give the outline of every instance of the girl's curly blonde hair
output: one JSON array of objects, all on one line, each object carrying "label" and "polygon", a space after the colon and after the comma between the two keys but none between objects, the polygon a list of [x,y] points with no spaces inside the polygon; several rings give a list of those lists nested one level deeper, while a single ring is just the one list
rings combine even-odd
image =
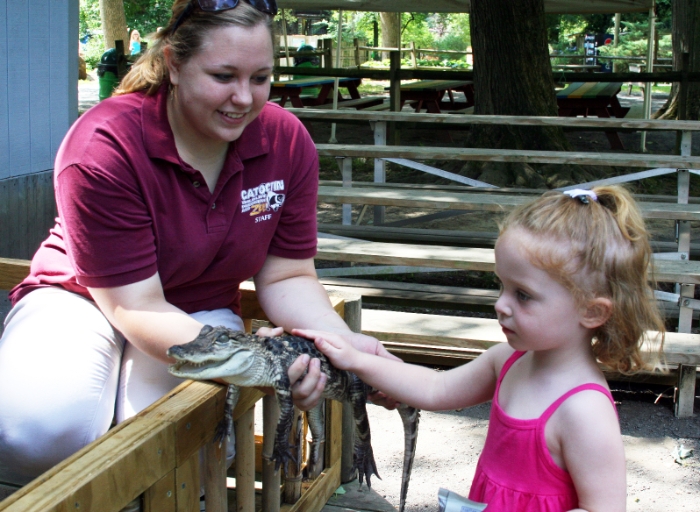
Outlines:
[{"label": "girl's curly blonde hair", "polygon": [[[664,322],[653,295],[653,279],[651,265],[652,250],[642,216],[631,194],[621,186],[602,186],[591,189],[598,198],[583,201],[560,192],[549,191],[533,202],[521,206],[510,213],[500,227],[501,234],[510,228],[519,227],[538,238],[541,243],[530,249],[528,255],[533,264],[551,274],[570,291],[582,306],[595,297],[607,297],[613,304],[611,317],[595,331],[592,348],[597,359],[611,370],[627,374],[652,367],[660,360],[665,330]],[[644,360],[642,346],[652,331],[658,332],[658,349],[651,360]]]}]

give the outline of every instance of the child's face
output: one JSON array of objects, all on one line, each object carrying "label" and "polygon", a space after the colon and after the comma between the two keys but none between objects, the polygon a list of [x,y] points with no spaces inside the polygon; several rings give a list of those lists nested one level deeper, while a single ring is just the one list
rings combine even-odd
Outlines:
[{"label": "child's face", "polygon": [[548,273],[532,264],[530,260],[529,249],[547,242],[534,237],[522,228],[515,227],[509,229],[499,237],[495,250],[496,266],[496,273],[501,282],[501,294],[495,306],[499,322],[510,345],[517,350],[546,350],[560,348],[580,340],[588,335],[588,331],[581,324],[584,311],[577,303],[571,292]]}]

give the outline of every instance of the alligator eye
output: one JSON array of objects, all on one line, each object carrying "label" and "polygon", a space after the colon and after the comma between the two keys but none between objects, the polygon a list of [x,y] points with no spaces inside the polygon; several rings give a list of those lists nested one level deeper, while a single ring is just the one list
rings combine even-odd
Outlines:
[{"label": "alligator eye", "polygon": [[229,339],[227,335],[226,334],[222,334],[218,336],[215,341],[218,344],[224,344],[228,343]]}]

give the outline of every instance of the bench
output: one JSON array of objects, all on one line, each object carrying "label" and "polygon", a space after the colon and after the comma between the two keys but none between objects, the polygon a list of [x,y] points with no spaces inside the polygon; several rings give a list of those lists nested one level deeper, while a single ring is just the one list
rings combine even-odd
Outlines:
[{"label": "bench", "polygon": [[[390,311],[363,310],[362,333],[379,338],[388,350],[405,360],[449,366],[456,366],[473,359],[495,344],[506,342],[497,320],[471,317],[444,316]],[[664,346],[664,355],[666,366],[670,368],[681,365],[700,366],[700,335],[683,333],[667,333]],[[608,378],[622,379],[624,377],[607,371]],[[645,378],[649,378],[649,374],[645,372]]]},{"label": "bench", "polygon": [[[186,381],[177,388],[134,417],[125,421],[0,502],[0,512],[61,512],[67,510],[90,510],[104,512],[117,512],[140,495],[143,511],[199,511],[200,473],[204,474],[207,512],[228,512],[225,453],[213,440],[215,428],[223,417],[226,387],[215,383]],[[274,475],[274,465],[261,459],[260,452],[271,453],[277,423],[263,420],[263,437],[256,439],[254,432],[254,406],[262,397],[264,410],[275,412],[276,400],[253,388],[244,388],[234,414],[236,425],[236,454],[235,464],[237,511],[255,512],[255,473],[262,472],[263,509],[289,512],[320,511],[340,484],[342,458],[343,404],[329,400],[326,405],[326,462],[321,475],[302,491],[301,481],[288,483],[296,493],[297,501],[292,505],[280,505],[280,472]],[[29,271],[30,261],[0,258],[0,289],[8,290],[21,281]],[[249,331],[254,319],[266,319],[250,282],[241,285],[242,315]],[[345,317],[348,305],[340,296],[332,295],[331,300],[336,311]],[[204,449],[204,463],[200,466],[200,449]]]},{"label": "bench", "polygon": [[[620,91],[622,82],[575,82],[570,84],[565,88],[556,92],[556,96],[558,107],[558,115],[575,117],[581,115],[585,117],[589,115],[605,118],[613,117],[624,118],[630,109],[620,105],[617,95]],[[616,131],[605,131],[606,135],[613,149],[625,149]]]},{"label": "bench", "polygon": [[[359,110],[368,108],[382,104],[386,98],[381,96],[371,96],[367,97],[363,97],[358,99],[352,99],[340,101],[337,104],[337,108],[340,109],[353,108]],[[333,102],[315,106],[316,109],[333,109]]]},{"label": "bench", "polygon": [[[396,244],[345,239],[319,238],[316,260],[337,261],[381,265],[407,266],[493,272],[495,267],[494,251],[490,248],[475,248],[425,245]],[[700,284],[700,261],[673,259],[654,259],[654,275],[658,282],[668,282],[694,286]],[[680,364],[678,368],[678,393],[676,405],[676,415],[680,417],[692,416],[695,391],[696,367],[692,365]],[[693,300],[678,296],[678,305],[687,304]],[[700,346],[700,336],[693,339]],[[692,308],[690,314],[692,320]]]}]

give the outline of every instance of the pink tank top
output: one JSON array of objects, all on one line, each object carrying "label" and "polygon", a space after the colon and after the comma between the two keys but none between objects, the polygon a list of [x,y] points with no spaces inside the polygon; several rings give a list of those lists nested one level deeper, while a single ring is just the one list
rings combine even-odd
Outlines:
[{"label": "pink tank top", "polygon": [[614,401],[609,391],[600,385],[591,383],[577,386],[560,397],[537,419],[519,419],[508,416],[499,405],[498,398],[501,383],[508,370],[526,352],[515,352],[505,363],[499,376],[492,404],[485,446],[480,456],[469,495],[469,499],[488,504],[484,512],[552,512],[567,511],[578,507],[578,499],[575,488],[568,472],[559,467],[552,458],[547,447],[544,433],[547,420],[568,397],[585,390],[596,390],[608,396],[614,407]]}]

